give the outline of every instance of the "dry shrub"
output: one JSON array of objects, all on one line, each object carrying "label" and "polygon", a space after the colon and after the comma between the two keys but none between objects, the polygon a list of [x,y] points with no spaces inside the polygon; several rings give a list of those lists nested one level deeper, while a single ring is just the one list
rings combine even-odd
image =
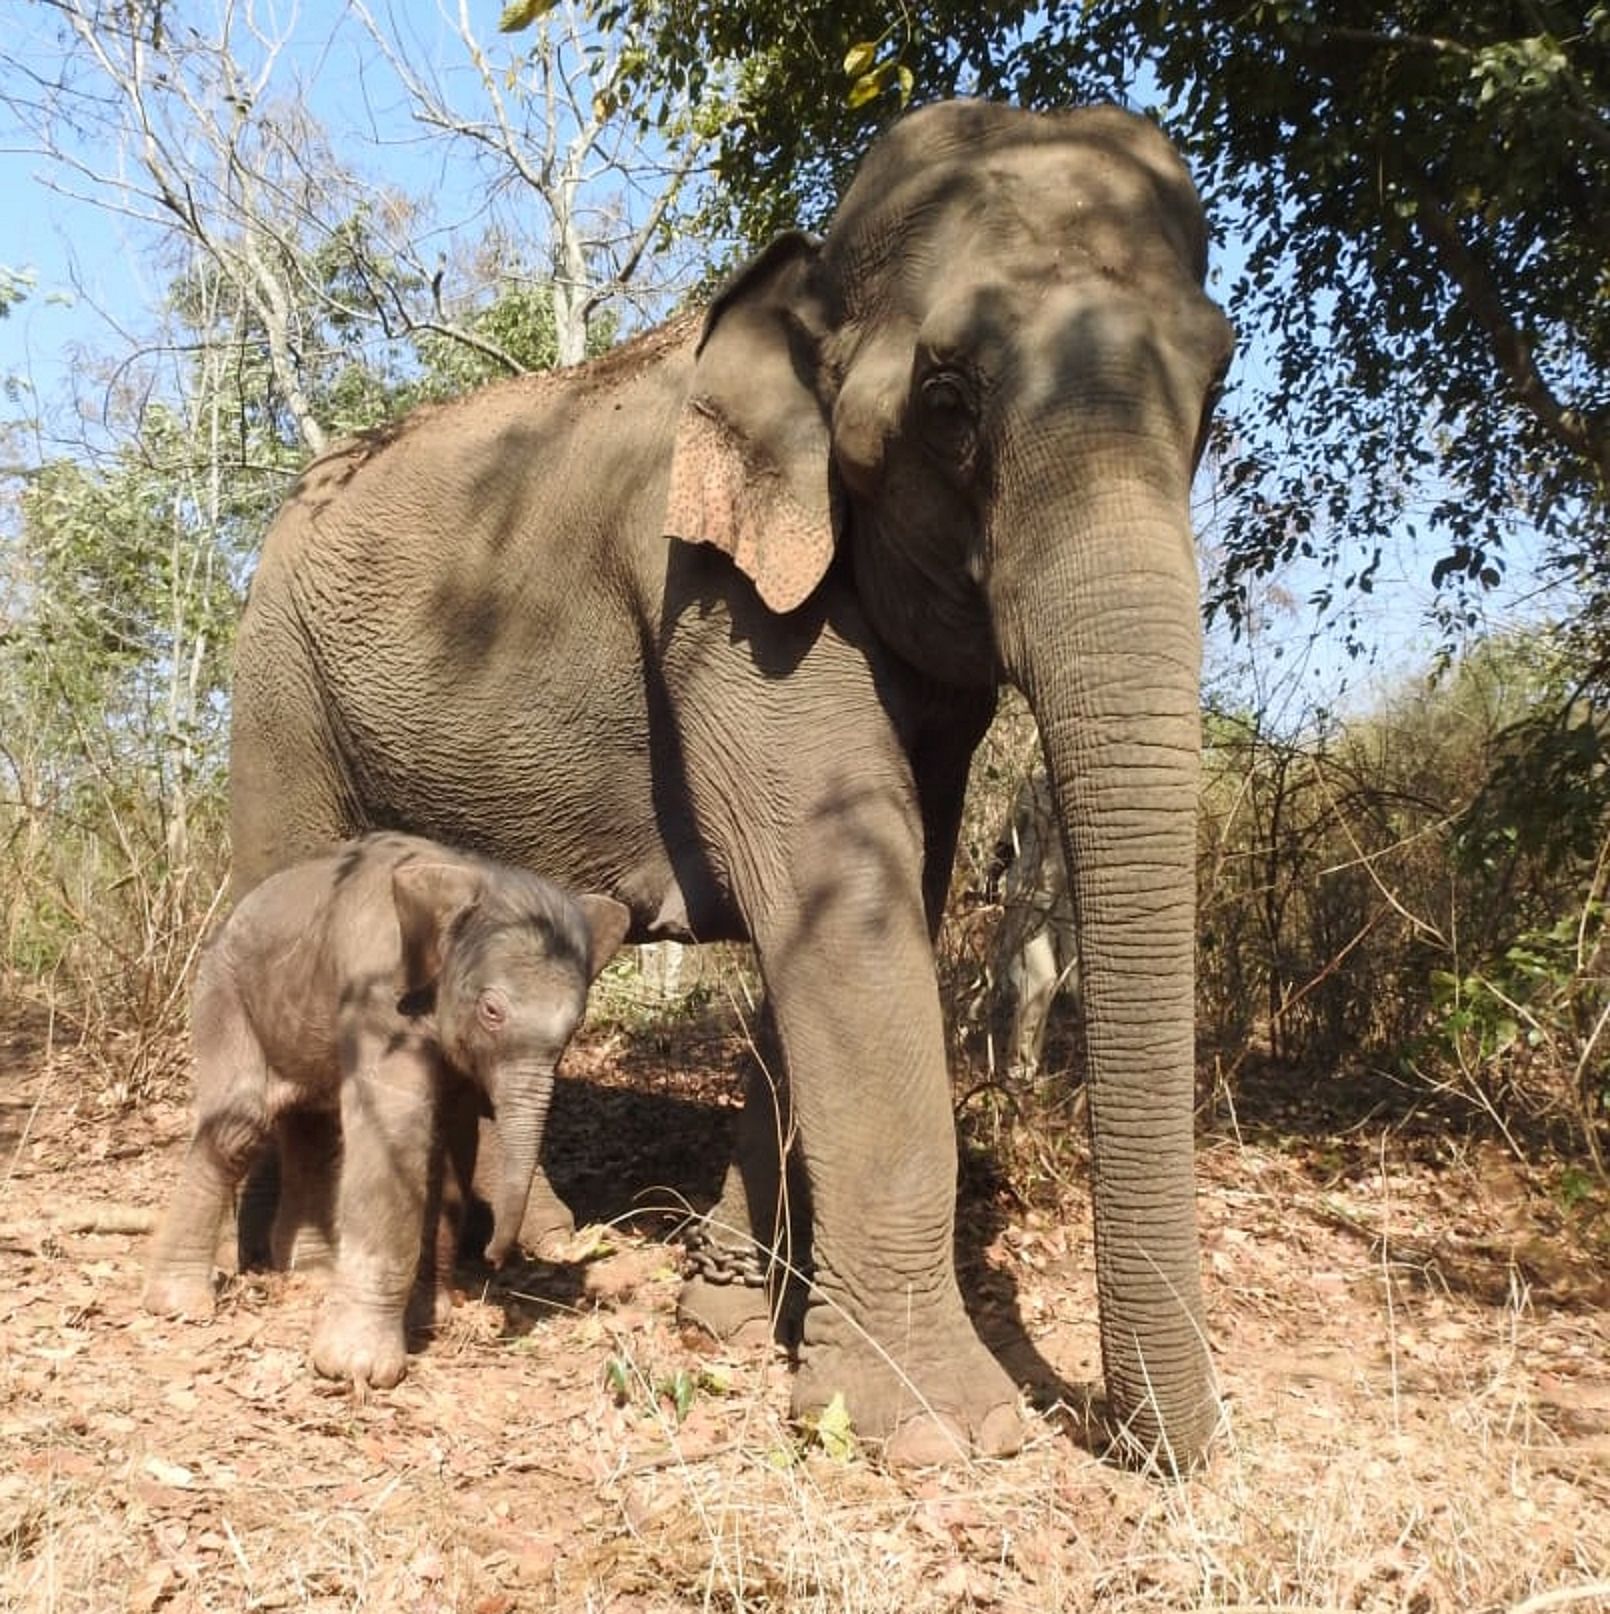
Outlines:
[{"label": "dry shrub", "polygon": [[1199,1022],[1205,1047],[1232,1070],[1252,1048],[1289,1067],[1330,1070],[1368,1065],[1417,1086],[1453,1093],[1513,1135],[1531,1120],[1564,1119],[1598,1162],[1610,1079],[1610,967],[1603,906],[1610,854],[1610,772],[1605,768],[1601,721],[1561,684],[1548,639],[1497,640],[1475,653],[1442,682],[1406,688],[1368,716],[1341,723],[1323,713],[1297,729],[1277,730],[1258,712],[1209,715],[1199,869]]},{"label": "dry shrub", "polygon": [[87,748],[49,771],[28,768],[8,751],[13,790],[0,811],[0,835],[9,849],[0,890],[0,919],[5,935],[4,977],[7,994],[49,1002],[63,1029],[70,1028],[107,1096],[118,1101],[142,1100],[174,1080],[183,1071],[188,986],[199,947],[222,894],[225,876],[223,792],[216,778],[189,791],[182,826],[177,824],[139,762],[96,755]]},{"label": "dry shrub", "polygon": [[[1204,717],[1204,775],[1198,861],[1198,1040],[1204,1066],[1231,1100],[1251,1055],[1284,1071],[1372,1071],[1404,1084],[1408,1095],[1448,1094],[1504,1131],[1518,1150],[1525,1127],[1559,1122],[1600,1170],[1610,1110],[1610,937],[1604,904],[1610,877],[1610,777],[1602,719],[1569,685],[1555,641],[1542,633],[1490,641],[1441,679],[1408,683],[1368,714],[1343,721],[1324,711],[1277,723],[1265,710],[1210,710]],[[1042,766],[1034,724],[1021,698],[1010,694],[975,760],[948,910],[940,936],[940,973],[963,1094],[993,1088],[992,1104],[1027,1102],[1002,1084],[990,1030],[1000,1024],[991,950],[1002,912],[986,893],[986,868],[1022,780]],[[1077,1017],[1067,1017],[1048,1048],[1051,1070],[1077,1068]]]}]

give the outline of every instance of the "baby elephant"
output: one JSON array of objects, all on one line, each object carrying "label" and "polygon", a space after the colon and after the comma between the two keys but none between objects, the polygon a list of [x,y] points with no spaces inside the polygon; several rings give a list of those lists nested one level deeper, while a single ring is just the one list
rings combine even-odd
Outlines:
[{"label": "baby elephant", "polygon": [[207,1316],[214,1309],[212,1261],[221,1221],[250,1163],[286,1111],[317,1109],[340,1113],[342,1152],[336,1210],[339,1254],[311,1351],[319,1372],[387,1387],[401,1379],[405,1365],[404,1315],[425,1242],[442,1243],[425,1221],[432,1180],[444,1174],[446,1111],[462,1115],[465,1084],[479,1091],[494,1115],[503,1164],[487,1258],[500,1263],[516,1239],[539,1155],[557,1061],[583,1015],[589,983],[618,948],[630,921],[627,908],[605,896],[572,897],[533,873],[492,863],[419,838],[382,832],[276,874],[245,897],[202,957],[193,1002],[196,1124],[175,1196],[153,1245],[144,1293],[146,1309],[166,1315]]}]

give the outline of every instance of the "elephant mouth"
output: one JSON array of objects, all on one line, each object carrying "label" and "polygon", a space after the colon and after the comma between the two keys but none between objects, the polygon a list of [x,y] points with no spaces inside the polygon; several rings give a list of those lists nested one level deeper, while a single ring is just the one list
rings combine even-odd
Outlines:
[{"label": "elephant mouth", "polygon": [[946,556],[932,554],[932,540],[899,520],[858,503],[851,524],[856,592],[871,624],[894,652],[924,675],[948,686],[984,689],[997,687],[1002,675],[988,599],[973,574],[978,567],[957,566]]}]

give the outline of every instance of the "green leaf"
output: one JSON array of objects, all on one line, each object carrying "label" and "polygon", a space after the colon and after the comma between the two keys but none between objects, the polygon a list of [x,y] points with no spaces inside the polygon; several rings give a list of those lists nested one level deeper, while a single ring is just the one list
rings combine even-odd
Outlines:
[{"label": "green leaf", "polygon": [[697,1378],[685,1369],[681,1369],[657,1386],[657,1394],[670,1401],[674,1409],[678,1425],[685,1420],[692,1407],[697,1391]]},{"label": "green leaf", "polygon": [[843,70],[846,76],[856,80],[866,74],[871,67],[875,59],[877,47],[875,42],[862,41],[853,45],[847,53],[843,62]]},{"label": "green leaf", "polygon": [[699,1370],[697,1377],[698,1386],[707,1393],[716,1396],[725,1396],[733,1391],[733,1381],[730,1369],[718,1363],[706,1365]]},{"label": "green leaf", "polygon": [[906,107],[914,90],[915,82],[914,72],[902,63],[896,68],[896,74],[899,86],[899,98],[902,109]]},{"label": "green leaf", "polygon": [[510,0],[501,13],[498,24],[498,31],[505,33],[517,32],[529,26],[554,8],[558,0]]},{"label": "green leaf", "polygon": [[1569,1167],[1561,1174],[1558,1191],[1560,1200],[1564,1207],[1569,1210],[1574,1208],[1588,1198],[1592,1190],[1592,1180],[1587,1173],[1574,1167]]}]

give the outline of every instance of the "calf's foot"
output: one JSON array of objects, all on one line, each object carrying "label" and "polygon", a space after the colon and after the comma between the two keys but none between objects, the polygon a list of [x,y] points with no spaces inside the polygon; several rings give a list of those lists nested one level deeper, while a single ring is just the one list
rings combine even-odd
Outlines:
[{"label": "calf's foot", "polygon": [[558,1251],[574,1237],[576,1230],[574,1217],[568,1206],[558,1196],[540,1171],[533,1179],[517,1242],[522,1249],[539,1256],[548,1256]]},{"label": "calf's foot", "polygon": [[216,1309],[216,1298],[211,1274],[194,1271],[154,1272],[147,1277],[142,1294],[142,1305],[146,1311],[161,1316],[199,1320],[211,1319]]},{"label": "calf's foot", "polygon": [[406,1370],[406,1350],[402,1311],[380,1310],[331,1297],[325,1302],[316,1325],[310,1353],[316,1371],[326,1377],[348,1379],[357,1384],[390,1389],[402,1379]]},{"label": "calf's foot", "polygon": [[335,1239],[328,1230],[316,1224],[303,1222],[288,1227],[277,1222],[274,1228],[272,1242],[272,1265],[279,1270],[303,1272],[328,1272],[336,1266],[338,1252]]},{"label": "calf's foot", "polygon": [[450,1323],[456,1300],[451,1278],[428,1280],[422,1277],[411,1291],[405,1316],[405,1330],[410,1335],[431,1333],[439,1330]]}]

